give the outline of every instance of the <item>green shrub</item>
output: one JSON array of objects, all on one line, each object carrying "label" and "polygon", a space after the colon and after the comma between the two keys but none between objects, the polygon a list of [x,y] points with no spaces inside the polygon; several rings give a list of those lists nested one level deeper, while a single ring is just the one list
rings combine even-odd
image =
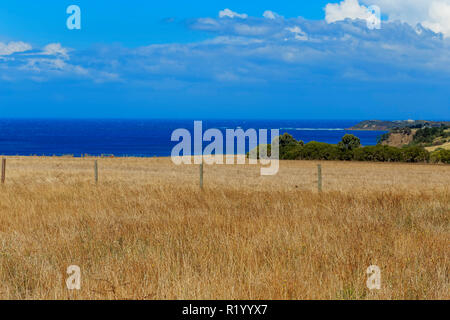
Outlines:
[{"label": "green shrub", "polygon": [[303,147],[302,145],[298,145],[298,146],[286,148],[285,152],[283,153],[283,157],[280,157],[280,159],[285,160],[297,160],[302,159],[302,153]]},{"label": "green shrub", "polygon": [[370,146],[359,148],[353,151],[353,159],[359,161],[366,161],[387,162],[397,162],[402,161],[402,153],[400,149],[394,147],[383,145],[378,145],[374,146]]},{"label": "green shrub", "polygon": [[280,159],[285,159],[289,160],[291,158],[287,158],[286,155],[288,153],[292,150],[300,146],[303,146],[303,141],[298,141],[289,134],[288,133],[284,133],[284,134],[278,137],[279,141],[279,155]]},{"label": "green shrub", "polygon": [[[400,148],[384,145],[380,145],[361,147],[359,139],[352,135],[345,135],[340,143],[336,145],[312,141],[306,144],[301,141],[297,141],[290,135],[286,133],[279,136],[280,150],[280,160],[349,160],[364,161],[387,162],[428,162],[430,159],[430,153],[423,148],[418,146],[411,146]],[[450,150],[437,150],[431,156],[431,161],[445,163],[450,163]],[[255,158],[259,158],[259,146],[248,153],[248,157]],[[271,144],[262,146],[268,149],[268,156],[271,156]]]},{"label": "green shrub", "polygon": [[295,145],[289,145],[282,148],[280,146],[280,159],[283,160],[291,160],[298,159],[299,153],[302,149],[303,145],[302,144],[299,144]]},{"label": "green shrub", "polygon": [[297,145],[298,143],[298,141],[293,138],[293,136],[287,133],[285,133],[277,138],[279,138],[279,144],[280,148],[292,145]]},{"label": "green shrub", "polygon": [[423,148],[421,147],[415,146],[411,146],[409,147],[405,147],[401,149],[400,149],[402,153],[402,160],[405,162],[426,162],[429,160],[430,156],[429,152]]},{"label": "green shrub", "polygon": [[449,136],[449,133],[444,131],[449,128],[447,127],[444,126],[440,127],[435,127],[431,128],[427,127],[417,130],[417,131],[414,136],[413,140],[413,144],[431,144],[436,138],[440,137],[445,138]]},{"label": "green shrub", "polygon": [[302,147],[298,148],[299,157],[296,159],[315,160],[338,160],[340,152],[339,148],[335,145],[313,141],[306,144]]},{"label": "green shrub", "polygon": [[443,163],[450,164],[450,150],[440,149],[438,149],[430,154],[430,161],[436,163]]}]

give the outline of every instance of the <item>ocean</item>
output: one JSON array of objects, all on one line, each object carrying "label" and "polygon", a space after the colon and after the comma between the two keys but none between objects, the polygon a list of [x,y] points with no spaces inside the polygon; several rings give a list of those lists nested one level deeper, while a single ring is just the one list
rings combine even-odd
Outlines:
[{"label": "ocean", "polygon": [[[81,156],[86,154],[96,156],[104,155],[150,157],[156,156],[161,157],[170,156],[172,148],[179,142],[171,142],[171,135],[174,130],[180,128],[188,129],[193,134],[194,120],[62,120],[50,119],[46,120],[38,119],[0,119],[0,155],[34,155],[57,156],[66,155]],[[360,138],[362,145],[376,145],[377,137],[386,132],[382,131],[350,131],[344,130],[360,122],[356,120],[203,120],[203,131],[214,127],[225,133],[225,129],[280,129],[280,134],[287,132],[297,139],[305,142],[316,141],[337,144],[345,134],[350,133]],[[205,141],[204,146],[209,143]]]}]

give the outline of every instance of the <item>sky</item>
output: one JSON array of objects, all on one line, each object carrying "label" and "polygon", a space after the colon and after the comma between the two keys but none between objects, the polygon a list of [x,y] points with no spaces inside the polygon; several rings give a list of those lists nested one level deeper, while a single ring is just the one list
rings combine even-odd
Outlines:
[{"label": "sky", "polygon": [[[146,1],[91,1],[18,0],[0,2],[0,118],[100,118],[291,119],[413,119],[450,120],[450,0],[393,0],[295,1],[289,0],[267,1],[204,0],[154,2]],[[70,5],[77,5],[81,12],[81,29],[68,29],[66,21],[72,15],[65,12]],[[380,9],[380,18],[367,10],[372,5]]]}]

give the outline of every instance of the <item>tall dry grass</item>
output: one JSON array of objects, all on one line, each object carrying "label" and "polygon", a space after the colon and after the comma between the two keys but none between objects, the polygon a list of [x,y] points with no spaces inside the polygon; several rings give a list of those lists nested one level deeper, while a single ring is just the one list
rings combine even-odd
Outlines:
[{"label": "tall dry grass", "polygon": [[[204,192],[198,189],[198,166],[174,166],[169,159],[99,159],[100,184],[93,184],[93,159],[22,157],[9,157],[7,164],[7,183],[0,187],[0,298],[11,299],[449,299],[450,189],[450,166],[424,165],[323,162],[323,194],[316,192],[316,162],[300,161],[282,162],[279,175],[271,177],[261,177],[256,166],[206,166]],[[68,291],[65,284],[69,264],[81,266],[82,282],[81,291]],[[373,263],[381,268],[382,290],[369,291],[366,286],[366,268]]]}]

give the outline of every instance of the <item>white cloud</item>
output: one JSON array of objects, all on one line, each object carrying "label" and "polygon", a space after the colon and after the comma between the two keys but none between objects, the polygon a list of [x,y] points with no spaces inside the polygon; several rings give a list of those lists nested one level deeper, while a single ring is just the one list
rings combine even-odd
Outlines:
[{"label": "white cloud", "polygon": [[424,21],[422,24],[426,27],[436,32],[440,32],[450,38],[450,3],[440,2],[433,2],[429,10],[429,20]]},{"label": "white cloud", "polygon": [[41,54],[48,55],[54,55],[63,57],[64,59],[68,59],[69,57],[68,53],[68,49],[62,47],[60,43],[51,43],[44,47],[44,48]]},{"label": "white cloud", "polygon": [[344,20],[348,18],[353,19],[368,19],[370,16],[370,14],[367,7],[359,4],[358,0],[345,0],[340,3],[336,4],[332,4],[330,3],[326,5],[325,10],[326,15],[325,19],[328,23],[332,23],[338,21]]},{"label": "white cloud", "polygon": [[253,38],[237,36],[219,36],[212,39],[208,39],[204,41],[202,43],[215,45],[217,44],[234,45],[245,45],[262,43],[264,41],[262,40]]},{"label": "white cloud", "polygon": [[68,66],[63,60],[59,59],[36,58],[35,58],[32,58],[28,60],[26,64],[20,67],[20,69],[24,70],[35,71],[33,72],[53,71],[57,71],[55,70],[61,71],[63,70]]},{"label": "white cloud", "polygon": [[28,51],[32,49],[32,46],[26,43],[22,42],[10,42],[7,44],[0,42],[0,56],[3,55],[10,55],[17,52],[23,52]]},{"label": "white cloud", "polygon": [[215,19],[211,18],[199,18],[198,21],[200,23],[206,25],[214,26],[218,26],[219,24]]},{"label": "white cloud", "polygon": [[367,5],[378,5],[381,9],[382,13],[389,15],[389,20],[393,21],[398,20],[405,22],[407,22],[413,26],[420,22],[425,21],[428,15],[428,10],[433,0],[361,0],[361,2]]},{"label": "white cloud", "polygon": [[231,18],[239,18],[244,19],[248,18],[248,15],[246,14],[241,14],[234,12],[229,9],[224,9],[219,12],[219,17],[222,18],[228,17]]},{"label": "white cloud", "polygon": [[263,17],[268,19],[272,19],[272,20],[276,18],[275,14],[271,11],[270,10],[266,10],[263,14]]},{"label": "white cloud", "polygon": [[[11,42],[7,44],[0,43],[0,61],[5,62],[0,65],[0,69],[8,69],[8,74],[6,78],[3,76],[0,80],[7,81],[15,81],[21,79],[29,79],[33,81],[43,82],[53,77],[76,76],[79,78],[91,78],[96,81],[97,78],[106,79],[109,81],[113,78],[107,74],[100,74],[101,72],[94,69],[91,70],[81,65],[76,65],[68,63],[69,57],[68,53],[70,49],[64,48],[58,43],[51,43],[42,48],[29,52],[33,48],[29,44],[22,42]],[[23,54],[17,55],[12,55],[18,52],[24,52]]]},{"label": "white cloud", "polygon": [[419,23],[435,32],[442,32],[446,37],[450,37],[450,0],[360,0],[367,5],[372,4],[378,5],[381,9],[382,13],[388,15],[390,21],[400,20],[400,21],[409,23],[410,25],[414,26]]},{"label": "white cloud", "polygon": [[308,40],[308,37],[306,33],[302,31],[300,27],[297,26],[293,27],[289,27],[285,29],[293,33],[294,33],[295,37],[296,40],[300,40],[303,41]]},{"label": "white cloud", "polygon": [[274,20],[280,18],[281,18],[283,17],[278,14],[270,10],[266,10],[263,14],[263,17],[267,19]]},{"label": "white cloud", "polygon": [[[195,83],[210,79],[223,82],[244,81],[248,78],[271,81],[275,72],[277,79],[287,79],[307,71],[313,76],[326,65],[332,75],[354,77],[360,76],[364,79],[391,80],[392,73],[420,81],[422,75],[433,73],[438,78],[447,81],[450,74],[450,57],[448,53],[448,43],[427,29],[413,28],[407,24],[385,22],[380,32],[367,32],[367,26],[357,21],[327,24],[323,21],[294,18],[274,20],[261,17],[253,17],[246,20],[215,17],[189,21],[189,26],[194,30],[207,30],[217,36],[201,42],[161,44],[132,49],[107,46],[78,51],[64,48],[57,42],[27,53],[0,57],[0,74],[7,74],[10,79],[29,79],[37,77],[43,81],[54,78],[85,79],[97,82],[126,81],[155,83],[167,79],[188,84],[191,80]],[[439,20],[439,14],[446,11],[436,6],[433,20]],[[298,72],[293,72],[292,68],[297,68]],[[243,68],[249,72],[240,72]],[[340,3],[339,9],[345,8]]]}]

